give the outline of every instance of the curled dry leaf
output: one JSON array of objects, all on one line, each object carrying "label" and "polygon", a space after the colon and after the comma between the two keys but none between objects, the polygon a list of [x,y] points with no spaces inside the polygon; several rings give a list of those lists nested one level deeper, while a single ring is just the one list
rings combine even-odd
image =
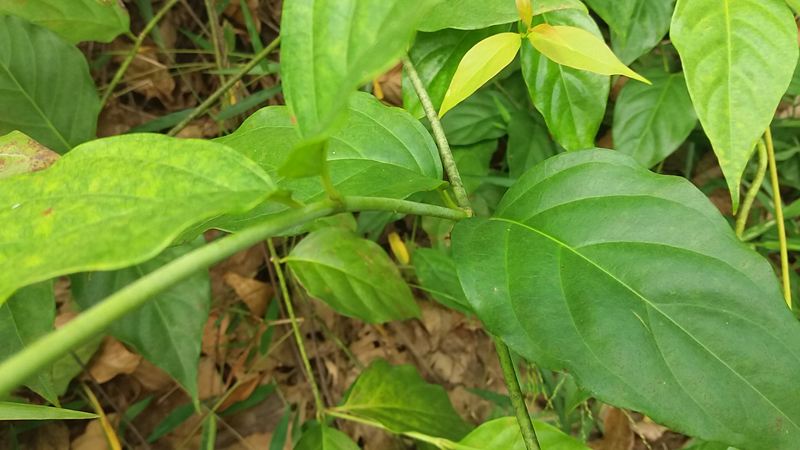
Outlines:
[{"label": "curled dry leaf", "polygon": [[234,290],[239,298],[246,304],[251,313],[255,316],[260,318],[264,316],[268,301],[273,296],[274,291],[271,285],[254,279],[245,277],[233,272],[229,272],[224,275],[224,282]]},{"label": "curled dry leaf", "polygon": [[609,407],[604,409],[601,415],[604,415],[603,422],[603,438],[589,443],[590,447],[594,450],[632,450],[635,442],[634,434],[631,422],[624,410],[612,407]]},{"label": "curled dry leaf", "polygon": [[109,381],[118,375],[123,374],[131,374],[136,370],[142,360],[141,356],[130,351],[120,342],[115,339],[110,337],[106,337],[101,346],[100,350],[93,358],[88,368],[88,372],[95,381],[102,384]]}]

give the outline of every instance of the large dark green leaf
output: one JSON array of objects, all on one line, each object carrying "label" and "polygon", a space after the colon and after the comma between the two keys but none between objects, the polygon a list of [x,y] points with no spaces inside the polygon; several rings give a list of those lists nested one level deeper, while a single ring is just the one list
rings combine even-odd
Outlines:
[{"label": "large dark green leaf", "polygon": [[[610,85],[609,77],[562,66],[550,60],[534,49],[527,40],[522,45],[521,54],[522,70],[532,101],[544,118],[555,140],[567,150],[575,150],[593,147],[595,137],[604,116]],[[534,18],[534,23],[547,23],[553,25],[565,25],[578,27],[591,32],[602,39],[600,31],[591,17],[579,10],[564,10],[545,14]]]},{"label": "large dark green leaf", "polygon": [[689,135],[694,128],[697,120],[682,73],[668,74],[659,70],[644,73],[653,85],[641,83],[626,83],[617,99],[614,112],[613,133],[614,148],[631,156],[645,167],[651,167],[671,154]]},{"label": "large dark green leaf", "polygon": [[354,384],[345,402],[334,410],[378,422],[394,433],[416,432],[431,436],[457,440],[462,438],[469,433],[471,427],[463,421],[453,408],[445,391],[441,386],[426,383],[419,375],[414,367],[409,365],[392,366],[383,360],[375,360],[359,377]]},{"label": "large dark green leaf", "polygon": [[586,0],[587,4],[608,24],[612,31],[611,35],[612,47],[614,51],[623,63],[630,64],[643,54],[655,47],[666,34],[669,28],[675,0]]},{"label": "large dark green leaf", "polygon": [[392,66],[406,51],[418,22],[437,0],[418,0],[411,8],[404,0],[286,0],[283,7],[281,27],[282,49],[281,73],[287,103],[296,117],[302,135],[307,138],[327,131],[339,114],[345,110],[349,96],[359,85]]},{"label": "large dark green leaf", "polygon": [[[409,58],[414,65],[430,97],[435,109],[438,111],[449,85],[462,58],[470,48],[485,38],[502,31],[507,31],[507,25],[482,29],[465,31],[449,29],[431,33],[418,33],[413,46],[409,51]],[[408,78],[404,73],[402,82],[403,100],[403,105],[414,117],[421,118],[424,114],[421,104]]]},{"label": "large dark green leaf", "polygon": [[[512,417],[499,418],[484,423],[474,430],[460,442],[459,450],[526,450],[516,418]],[[551,450],[590,450],[585,444],[544,422],[534,420],[534,427],[536,431],[537,437],[542,449]]]},{"label": "large dark green leaf", "polygon": [[459,276],[468,300],[489,330],[507,342],[513,350],[547,368],[566,369],[603,401],[642,412],[669,427],[699,437],[749,449],[793,450],[800,439],[800,394],[794,387],[793,376],[800,371],[800,352],[793,343],[800,341],[800,326],[784,305],[773,270],[766,260],[742,244],[707,198],[685,179],[653,174],[625,155],[604,149],[561,154],[528,171],[505,195],[493,219],[473,219],[457,224],[451,237]]},{"label": "large dark green leaf", "polygon": [[[52,282],[48,281],[22,288],[4,304],[0,306],[0,340],[3,344],[0,348],[0,360],[4,360],[53,329],[55,317],[55,302]],[[58,405],[58,394],[55,389],[51,375],[48,371],[41,371],[26,383],[28,387],[52,404]]]},{"label": "large dark green leaf", "polygon": [[563,150],[552,139],[546,126],[540,114],[536,113],[519,112],[513,116],[508,126],[508,138],[506,154],[510,178],[517,178],[530,168],[542,161],[558,153]]},{"label": "large dark green leaf", "polygon": [[[356,93],[351,97],[348,114],[343,125],[329,140],[327,158],[332,181],[338,190],[345,195],[377,196],[404,198],[416,192],[434,189],[442,185],[442,168],[437,149],[430,135],[420,123],[402,109],[385,106],[372,96],[365,93]],[[280,187],[293,191],[294,197],[302,201],[309,201],[323,197],[326,193],[318,179],[282,179],[277,172],[300,139],[287,108],[279,106],[272,106],[260,110],[247,119],[236,132],[216,141],[228,145],[256,162],[277,180]],[[225,229],[239,229],[281,209],[281,205],[263,205],[244,216],[226,219],[214,224]]]},{"label": "large dark green leaf", "polygon": [[[117,338],[133,347],[136,351],[177,380],[194,399],[198,395],[197,372],[204,326],[207,320],[211,297],[208,273],[201,271],[158,295],[139,309],[111,325],[110,332]],[[72,278],[72,292],[81,308],[86,309],[100,302],[107,296],[190,251],[203,245],[204,240],[200,238],[193,243],[169,248],[156,257],[138,265],[116,271],[81,274]]]},{"label": "large dark green leaf", "polygon": [[359,447],[345,434],[333,428],[314,422],[307,426],[300,439],[293,450],[359,450]]},{"label": "large dark green leaf", "polygon": [[78,49],[68,44],[51,31],[29,23],[17,17],[0,15],[0,107],[0,135],[16,130],[22,131],[53,150],[62,153],[81,143],[94,138],[100,105],[86,61]]},{"label": "large dark green leaf", "polygon": [[[519,20],[519,15],[513,1],[505,0],[442,0],[424,17],[419,26],[420,31],[435,31],[447,28],[464,29],[479,29],[494,25],[503,24]],[[561,9],[577,9],[587,13],[586,7],[578,0],[534,0],[533,5],[533,13],[538,14]]]},{"label": "large dark green leaf", "polygon": [[771,122],[778,104],[790,83],[798,57],[797,27],[791,11],[783,0],[678,0],[672,22],[670,35],[682,61],[689,91],[700,121],[712,144],[728,184],[735,210],[738,206],[741,178],[757,141]]},{"label": "large dark green leaf", "polygon": [[381,323],[394,320],[401,320],[419,316],[419,310],[409,288],[401,276],[398,269],[383,249],[375,242],[361,238],[344,228],[331,227],[313,232],[300,242],[285,259],[293,272],[311,295],[324,301],[339,313],[371,323]]},{"label": "large dark green leaf", "polygon": [[153,257],[166,247],[185,229],[199,222],[222,214],[245,211],[267,198],[275,189],[271,179],[256,164],[224,145],[200,140],[187,140],[144,134],[121,136],[93,141],[76,148],[47,170],[0,179],[0,274],[0,304],[19,287],[65,274],[93,270],[111,270],[132,265]]},{"label": "large dark green leaf", "polygon": [[109,42],[117,36],[129,30],[129,17],[121,1],[113,0],[3,0],[0,4],[0,14],[6,13],[22,17],[31,22],[50,29],[71,43],[77,43],[83,41],[92,41]]}]

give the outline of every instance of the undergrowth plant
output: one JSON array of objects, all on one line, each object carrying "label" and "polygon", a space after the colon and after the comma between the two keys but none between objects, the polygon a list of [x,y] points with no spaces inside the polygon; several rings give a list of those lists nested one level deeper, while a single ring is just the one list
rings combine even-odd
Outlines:
[{"label": "undergrowth plant", "polygon": [[[174,377],[198,407],[197,364],[210,301],[206,269],[239,251],[266,241],[315,404],[316,418],[305,424],[296,449],[357,449],[357,444],[333,426],[333,418],[371,425],[439,449],[585,449],[560,409],[558,427],[530,415],[516,369],[519,356],[552,378],[557,372],[601,402],[634,410],[687,435],[747,450],[800,448],[800,395],[794,378],[800,373],[800,326],[791,311],[793,270],[788,249],[797,247],[796,204],[783,208],[780,184],[800,190],[800,145],[789,121],[772,122],[782,99],[800,94],[794,75],[798,57],[797,28],[789,4],[774,0],[416,0],[284,0],[279,39],[266,46],[168,134],[175,134],[280,46],[280,70],[286,105],[259,109],[234,132],[213,140],[180,139],[161,134],[129,134],[94,140],[97,116],[131,62],[128,57],[99,97],[76,41],[108,41],[129,30],[127,15],[117,1],[0,1],[0,133],[0,215],[0,400],[24,384],[55,407],[0,402],[0,419],[87,418],[87,413],[58,408],[71,356],[109,332]],[[403,264],[410,258],[418,281],[439,303],[477,317],[494,339],[516,417],[498,418],[475,427],[458,416],[442,388],[425,382],[413,368],[377,361],[364,370],[339,405],[326,404],[319,392],[293,309],[288,277],[341,314],[374,324],[419,317],[420,311],[408,282],[382,246],[365,237],[403,216],[418,216],[432,247],[417,248],[393,234],[390,244]],[[709,143],[719,162],[738,223],[730,224],[702,191],[688,181],[699,148]],[[388,106],[372,94],[369,82],[402,60],[404,109]],[[68,275],[81,315],[55,331],[53,279]],[[684,177],[660,174],[666,157],[684,151]],[[135,39],[135,50],[175,1],[168,1]],[[595,148],[599,130],[610,129],[615,150]],[[747,228],[757,198],[770,218]],[[279,252],[272,240],[303,236],[296,245]],[[228,234],[208,243],[201,236],[212,228]],[[611,48],[606,45],[597,17],[608,26]],[[606,111],[613,84],[614,109]],[[766,256],[775,252],[777,273]]]}]

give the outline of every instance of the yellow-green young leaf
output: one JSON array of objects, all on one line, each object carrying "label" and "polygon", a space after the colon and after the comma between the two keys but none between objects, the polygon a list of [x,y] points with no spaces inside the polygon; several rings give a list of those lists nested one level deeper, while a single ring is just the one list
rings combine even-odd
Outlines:
[{"label": "yellow-green young leaf", "polygon": [[520,34],[508,32],[494,35],[479,42],[467,52],[461,61],[446,93],[439,114],[441,116],[476,91],[509,64],[517,54],[521,44]]},{"label": "yellow-green young leaf", "polygon": [[605,75],[623,75],[650,84],[649,81],[623,64],[603,41],[590,33],[577,27],[540,24],[533,28],[528,36],[530,42],[537,50],[553,61],[562,65]]},{"label": "yellow-green young leaf", "polygon": [[533,12],[531,0],[516,0],[516,6],[521,19],[526,25],[529,29],[531,27]]}]

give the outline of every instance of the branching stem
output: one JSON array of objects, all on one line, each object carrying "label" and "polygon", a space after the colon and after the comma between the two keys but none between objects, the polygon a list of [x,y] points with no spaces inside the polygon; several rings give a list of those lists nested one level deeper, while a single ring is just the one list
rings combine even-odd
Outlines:
[{"label": "branching stem", "polygon": [[768,159],[766,147],[762,139],[757,144],[758,152],[758,165],[757,172],[747,193],[736,219],[735,232],[738,237],[741,241],[751,208],[764,180],[768,164]]}]

